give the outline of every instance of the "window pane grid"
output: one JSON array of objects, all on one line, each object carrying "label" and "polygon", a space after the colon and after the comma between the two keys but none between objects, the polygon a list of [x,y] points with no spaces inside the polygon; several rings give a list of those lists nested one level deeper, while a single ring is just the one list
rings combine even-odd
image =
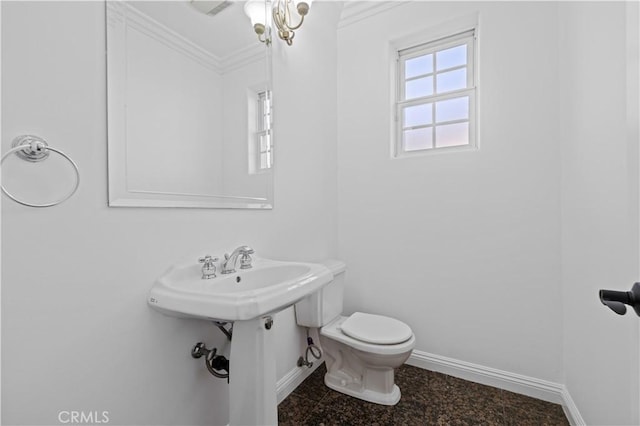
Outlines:
[{"label": "window pane grid", "polygon": [[[449,124],[466,123],[470,121],[470,112],[468,109],[464,112],[465,116],[461,118],[441,119],[438,118],[438,107],[436,102],[436,108],[433,108],[433,103],[427,103],[423,104],[418,104],[414,106],[402,109],[402,116],[404,117],[403,121],[402,130],[411,130],[420,129],[428,127],[433,127],[435,122],[435,126],[441,126]],[[419,124],[419,123],[407,125],[407,115],[406,110],[409,108],[415,108],[422,106],[429,106],[428,110],[429,120]],[[466,104],[469,105],[470,99],[468,96],[461,96],[450,100],[461,100],[466,98]],[[412,117],[413,121],[417,119]]]},{"label": "window pane grid", "polygon": [[[420,56],[402,59],[402,65],[404,70],[404,86],[400,100],[412,99],[457,90],[469,88],[468,75],[468,70],[469,66],[467,58],[467,53],[468,47],[467,42],[456,46]],[[428,72],[418,73],[414,73],[409,77],[406,76],[407,63],[421,59],[425,67],[427,62],[428,57]],[[458,51],[455,55],[444,56],[442,60],[445,65],[439,70],[438,57],[442,52]]]},{"label": "window pane grid", "polygon": [[405,129],[402,133],[402,144],[405,151],[416,151],[430,149],[435,147],[468,145],[467,139],[470,129],[468,120],[454,123],[447,123],[446,125],[428,126],[418,129]]},{"label": "window pane grid", "polygon": [[[449,50],[461,48],[465,49],[464,59],[462,64],[458,64],[454,62],[451,66],[446,66],[438,70],[438,50],[435,54],[424,55],[433,57],[432,63],[435,71],[431,72],[413,75],[410,77],[405,77],[403,90],[401,94],[401,100],[413,99],[458,90],[469,88],[469,65],[467,61],[467,44],[463,44],[444,50]],[[404,59],[402,63],[406,68],[406,61],[423,58],[419,56],[416,58],[408,59]],[[453,59],[448,59],[449,64]],[[454,58],[453,60],[460,60]]]},{"label": "window pane grid", "polygon": [[[462,119],[447,120],[443,120],[435,122],[435,126],[439,126],[444,125],[467,122],[471,121],[467,118],[460,118]],[[412,130],[424,128],[429,127],[433,127],[434,125],[435,118],[432,118],[431,122],[428,124],[417,125],[407,126],[402,126],[402,130]]]},{"label": "window pane grid", "polygon": [[475,92],[473,87],[468,89],[461,89],[443,93],[412,99],[408,99],[398,102],[398,105],[405,105],[418,104],[426,102],[431,102],[457,97]]},{"label": "window pane grid", "polygon": [[258,93],[257,131],[256,133],[257,139],[257,148],[256,152],[258,160],[258,166],[260,170],[265,170],[272,167],[272,159],[271,128],[271,107],[270,94],[265,91]]},{"label": "window pane grid", "polygon": [[426,124],[424,125],[408,126],[401,128],[404,130],[410,130],[424,128],[428,127],[432,127],[434,125],[432,124]]},{"label": "window pane grid", "polygon": [[469,119],[458,119],[460,120],[455,120],[438,122],[436,125],[437,126],[441,126],[445,125],[454,124],[460,123],[469,122]]},{"label": "window pane grid", "polygon": [[458,70],[463,69],[467,69],[468,67],[467,65],[463,65],[461,66],[456,66],[448,68],[445,68],[436,72],[433,72],[421,74],[410,77],[404,78],[405,82],[408,82],[426,77],[434,76],[436,75]]},{"label": "window pane grid", "polygon": [[420,79],[426,77],[433,76],[438,73],[425,73],[427,74],[422,74],[414,76],[409,78],[405,78],[405,82],[409,82],[411,81]]},{"label": "window pane grid", "polygon": [[398,100],[396,104],[397,140],[396,152],[400,154],[473,144],[475,114],[474,53],[475,30],[407,49],[398,51]]},{"label": "window pane grid", "polygon": [[464,65],[455,66],[448,68],[444,68],[440,70],[439,70],[434,74],[441,74],[447,72],[456,70],[460,69],[464,69],[468,68],[468,65],[466,64]]},{"label": "window pane grid", "polygon": [[405,100],[416,99],[460,90],[464,90],[468,88],[468,66],[464,65],[444,69],[437,72],[417,75],[404,79],[405,83],[401,92],[401,100]]}]

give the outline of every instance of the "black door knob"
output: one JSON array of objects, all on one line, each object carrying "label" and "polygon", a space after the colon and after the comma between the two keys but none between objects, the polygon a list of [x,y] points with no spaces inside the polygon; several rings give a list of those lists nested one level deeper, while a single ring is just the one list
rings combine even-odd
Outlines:
[{"label": "black door knob", "polygon": [[616,313],[623,316],[626,312],[626,305],[632,306],[637,315],[640,316],[640,283],[636,282],[633,286],[631,290],[626,292],[622,291],[606,290],[599,290],[599,296],[602,303],[607,306]]}]

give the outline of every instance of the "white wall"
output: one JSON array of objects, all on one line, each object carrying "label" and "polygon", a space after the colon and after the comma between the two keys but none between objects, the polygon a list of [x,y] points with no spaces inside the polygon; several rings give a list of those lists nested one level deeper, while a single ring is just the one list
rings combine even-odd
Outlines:
[{"label": "white wall", "polygon": [[[555,3],[493,2],[418,2],[397,7],[338,29],[338,159],[339,253],[349,267],[349,284],[346,291],[346,310],[367,310],[400,318],[412,327],[417,339],[416,350],[555,382],[561,382],[562,343],[560,273],[560,158],[555,101],[557,86],[557,32]],[[392,94],[389,71],[389,41],[474,13],[479,13],[479,151],[401,159],[390,159],[390,137]]]},{"label": "white wall", "polygon": [[[274,64],[277,99],[276,137],[275,208],[269,211],[107,208],[107,173],[104,4],[99,2],[2,2],[2,151],[6,151],[14,135],[36,133],[70,154],[81,168],[82,182],[78,193],[66,203],[50,209],[32,209],[2,200],[2,424],[56,424],[59,410],[109,411],[111,424],[225,424],[227,420],[227,383],[211,377],[201,363],[188,356],[192,345],[200,340],[219,347],[226,347],[225,339],[211,324],[165,317],[146,306],[146,294],[155,278],[176,259],[218,248],[229,249],[241,244],[251,244],[259,255],[300,260],[321,260],[336,254],[335,73],[318,76],[316,68],[336,69],[335,27],[326,23],[338,20],[335,5],[314,5],[314,19],[309,19],[292,49],[279,54]],[[275,331],[281,344],[278,360],[279,378],[293,367],[303,345],[303,335],[293,324],[293,311],[289,309],[276,317]]]},{"label": "white wall", "polygon": [[567,2],[559,7],[561,80],[562,154],[562,271],[564,314],[564,382],[587,424],[639,424],[640,420],[638,412],[639,362],[638,319],[632,311],[622,318],[601,305],[598,299],[598,290],[602,288],[628,290],[635,281],[639,281],[638,222],[638,4],[619,2]]},{"label": "white wall", "polygon": [[[142,31],[125,17],[122,24],[113,26],[111,31],[119,35],[117,31],[124,33],[122,47],[115,43],[109,45],[110,56],[118,49],[123,49],[123,74],[121,78],[122,96],[126,101],[123,135],[126,140],[121,142],[126,146],[126,164],[121,171],[126,174],[127,190],[218,195],[224,193],[222,166],[223,136],[223,77],[212,65],[194,59],[192,51],[182,45],[170,45],[155,32],[148,31],[148,26],[170,40],[178,38],[163,26],[153,21],[142,27],[147,31]],[[114,140],[118,140],[118,135],[113,135]],[[110,82],[117,78],[112,75]],[[119,103],[114,108],[122,108]]]}]

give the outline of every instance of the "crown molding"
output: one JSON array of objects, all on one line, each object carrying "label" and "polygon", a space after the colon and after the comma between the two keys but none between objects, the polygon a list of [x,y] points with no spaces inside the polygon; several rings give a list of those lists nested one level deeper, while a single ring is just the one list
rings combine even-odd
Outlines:
[{"label": "crown molding", "polygon": [[364,1],[352,0],[350,1],[345,1],[338,25],[338,29],[346,27],[360,21],[371,17],[396,7],[411,3],[411,1],[404,0],[394,1],[395,0],[371,1]]},{"label": "crown molding", "polygon": [[267,55],[265,51],[266,47],[264,43],[260,43],[256,39],[256,43],[250,45],[244,48],[240,49],[229,55],[221,59],[222,69],[222,73],[225,74],[233,71],[255,62],[261,61],[265,59]]},{"label": "crown molding", "polygon": [[120,1],[107,2],[107,7],[109,11],[109,25],[112,26],[118,21],[126,26],[124,27],[133,29],[142,33],[162,44],[194,60],[209,69],[219,74],[222,70],[223,66],[220,59],[203,48],[180,34],[142,12],[133,6]]}]

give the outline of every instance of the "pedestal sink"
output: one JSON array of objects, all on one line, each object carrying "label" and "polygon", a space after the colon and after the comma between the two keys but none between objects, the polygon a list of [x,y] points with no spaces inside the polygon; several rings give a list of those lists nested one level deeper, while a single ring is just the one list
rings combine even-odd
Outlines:
[{"label": "pedestal sink", "polygon": [[229,413],[231,426],[277,425],[277,417],[275,345],[273,327],[277,327],[271,315],[294,304],[306,296],[318,290],[333,279],[332,273],[324,266],[320,264],[278,261],[254,257],[253,267],[230,274],[220,275],[211,279],[202,279],[201,267],[195,262],[170,267],[154,284],[148,296],[148,305],[166,314],[181,317],[193,317],[208,320],[234,322],[229,364],[230,406]]}]

